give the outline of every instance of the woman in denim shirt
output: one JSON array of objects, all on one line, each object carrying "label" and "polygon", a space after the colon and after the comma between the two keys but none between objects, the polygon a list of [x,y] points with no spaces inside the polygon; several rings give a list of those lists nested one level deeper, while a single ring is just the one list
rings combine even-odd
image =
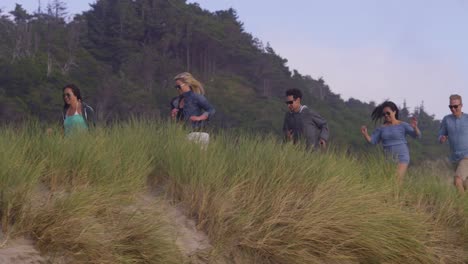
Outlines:
[{"label": "woman in denim shirt", "polygon": [[199,131],[203,129],[206,125],[210,117],[215,113],[215,109],[213,107],[204,96],[204,91],[203,87],[200,82],[195,79],[190,73],[184,72],[174,77],[175,82],[176,84],[175,88],[181,91],[181,96],[179,100],[179,104],[183,104],[183,109],[182,107],[184,121],[191,124],[192,129]]},{"label": "woman in denim shirt", "polygon": [[405,122],[398,120],[399,111],[396,105],[390,101],[385,101],[385,102],[376,107],[371,114],[372,120],[376,121],[382,118],[384,119],[384,123],[373,132],[371,136],[368,133],[366,125],[361,127],[361,132],[366,140],[370,143],[375,145],[382,141],[382,143],[385,153],[398,162],[397,171],[398,182],[401,183],[406,172],[410,159],[409,151],[406,139],[406,135],[410,135],[414,138],[421,138],[421,133],[418,127],[416,118],[412,118],[411,125]]}]

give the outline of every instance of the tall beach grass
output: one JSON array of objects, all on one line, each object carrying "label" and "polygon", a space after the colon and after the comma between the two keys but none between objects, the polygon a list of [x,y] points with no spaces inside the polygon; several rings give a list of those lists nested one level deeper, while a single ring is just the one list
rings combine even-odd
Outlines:
[{"label": "tall beach grass", "polygon": [[22,128],[4,128],[0,131],[1,161],[1,212],[4,231],[12,235],[25,235],[31,237],[43,254],[70,259],[76,263],[179,263],[185,261],[174,241],[169,223],[156,202],[153,210],[133,210],[138,196],[148,191],[148,176],[167,199],[186,208],[189,216],[196,220],[197,227],[207,233],[213,246],[206,262],[243,263],[463,263],[468,261],[468,198],[460,196],[442,175],[449,174],[449,169],[438,163],[431,163],[434,167],[411,167],[402,186],[395,185],[395,166],[386,162],[378,152],[359,156],[332,149],[326,152],[310,152],[300,147],[281,143],[273,136],[221,133],[212,134],[210,144],[206,149],[186,140],[187,131],[172,123],[133,120],[71,137],[63,137],[58,128],[49,136],[40,125],[28,125]]}]

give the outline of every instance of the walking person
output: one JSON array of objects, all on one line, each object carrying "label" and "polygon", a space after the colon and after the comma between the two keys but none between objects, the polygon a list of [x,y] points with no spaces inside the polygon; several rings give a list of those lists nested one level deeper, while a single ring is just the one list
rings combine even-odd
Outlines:
[{"label": "walking person", "polygon": [[64,105],[62,113],[63,123],[64,132],[65,136],[69,136],[70,134],[82,131],[88,131],[90,126],[95,126],[95,117],[93,108],[83,102],[80,90],[75,84],[69,84],[63,87],[63,95]]},{"label": "walking person", "polygon": [[399,111],[395,103],[389,101],[385,101],[374,109],[371,115],[372,120],[376,122],[383,118],[383,125],[374,130],[371,136],[368,133],[367,127],[363,125],[361,128],[361,132],[367,142],[375,145],[381,142],[383,146],[386,155],[398,163],[397,168],[397,180],[399,184],[401,184],[408,167],[410,160],[409,150],[406,139],[406,135],[410,135],[414,138],[420,138],[421,135],[416,118],[412,118],[411,124],[399,120]]},{"label": "walking person", "polygon": [[315,149],[324,149],[326,148],[329,135],[329,131],[327,121],[320,115],[305,105],[302,104],[302,92],[298,89],[290,89],[286,91],[286,102],[289,111],[285,115],[283,125],[283,130],[286,141],[291,141],[295,144],[301,141],[305,141],[306,147],[308,149],[314,148]]},{"label": "walking person", "polygon": [[445,116],[441,123],[439,133],[439,142],[442,143],[449,142],[451,153],[449,157],[450,161],[454,164],[455,169],[454,184],[461,194],[468,190],[468,114],[462,113],[462,97],[457,94],[449,96],[449,107],[451,114]]}]

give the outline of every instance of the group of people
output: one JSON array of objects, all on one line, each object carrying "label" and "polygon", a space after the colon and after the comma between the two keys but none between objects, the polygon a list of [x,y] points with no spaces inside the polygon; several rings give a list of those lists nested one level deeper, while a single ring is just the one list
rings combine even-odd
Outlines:
[{"label": "group of people", "polygon": [[[418,122],[415,117],[411,118],[410,124],[403,121],[399,120],[399,110],[395,103],[390,101],[386,101],[374,108],[371,114],[371,118],[375,122],[383,120],[382,124],[373,131],[370,136],[366,126],[361,126],[361,133],[366,141],[371,144],[382,144],[384,152],[388,159],[397,163],[397,181],[401,183],[406,172],[410,161],[410,156],[406,136],[408,135],[414,138],[421,138],[421,132],[418,126]],[[286,91],[286,103],[289,110],[284,117],[283,129],[285,140],[297,143],[302,139],[305,143],[307,148],[321,149],[326,147],[329,136],[329,129],[326,120],[313,110],[302,104],[302,94],[300,90],[296,89],[290,89]],[[450,146],[451,151],[450,160],[454,165],[455,172],[454,183],[459,192],[463,193],[468,190],[468,114],[462,113],[462,99],[460,95],[451,95],[449,99],[449,108],[452,113],[444,117],[441,123],[439,133],[439,142],[444,143],[448,141]]]},{"label": "group of people", "polygon": [[[204,95],[204,89],[201,83],[197,80],[188,72],[183,72],[174,77],[175,87],[179,95],[173,98],[171,102],[171,115],[173,119],[189,123],[192,129],[201,131],[206,125],[209,118],[215,113],[215,109],[208,101]],[[83,101],[80,90],[75,84],[69,84],[63,87],[63,95],[64,105],[62,114],[64,133],[65,136],[69,136],[70,134],[88,130],[90,127],[95,126],[96,121],[94,109]]]},{"label": "group of people", "polygon": [[[406,136],[408,135],[414,138],[421,138],[421,133],[417,120],[413,117],[409,123],[399,120],[399,110],[394,102],[386,101],[376,107],[370,115],[374,123],[383,120],[382,125],[377,127],[370,135],[366,126],[361,126],[361,132],[365,140],[372,145],[381,143],[388,159],[397,163],[397,180],[401,183],[408,167],[410,156]],[[298,143],[304,142],[307,149],[314,150],[326,149],[329,138],[329,129],[326,119],[316,112],[302,103],[303,93],[298,89],[288,89],[286,93],[286,103],[289,111],[285,115],[283,125],[284,138],[286,142]],[[451,95],[449,107],[451,114],[444,117],[441,123],[439,134],[440,143],[449,142],[451,151],[450,160],[454,163],[455,172],[454,185],[462,193],[468,190],[468,115],[462,112],[462,99],[460,95]],[[185,72],[174,76],[175,88],[179,94],[171,100],[171,115],[172,119],[188,124],[195,131],[203,131],[209,119],[215,114],[215,110],[204,95],[205,91],[202,84],[189,73]],[[64,102],[63,115],[64,134],[68,135],[75,131],[83,131],[95,125],[95,118],[94,111],[90,106],[83,102],[80,91],[76,85],[70,84],[63,87],[63,98]]]}]

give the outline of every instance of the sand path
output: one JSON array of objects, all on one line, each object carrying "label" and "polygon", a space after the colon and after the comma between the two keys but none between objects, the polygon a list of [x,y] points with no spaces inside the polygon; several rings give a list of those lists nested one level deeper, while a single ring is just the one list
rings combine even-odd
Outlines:
[{"label": "sand path", "polygon": [[164,213],[164,217],[166,217],[167,221],[174,233],[175,244],[176,244],[181,252],[189,261],[189,263],[206,263],[204,260],[209,253],[212,247],[208,237],[203,231],[197,229],[195,221],[187,217],[185,211],[181,205],[173,205],[162,196],[153,192],[153,193],[140,196],[137,206],[142,210],[146,210],[148,206],[159,206]]},{"label": "sand path", "polygon": [[[195,221],[186,216],[186,210],[180,205],[174,205],[162,196],[162,190],[157,191],[153,191],[139,195],[132,206],[128,209],[141,211],[141,213],[149,213],[155,210],[160,211],[168,224],[173,236],[175,243],[187,261],[186,263],[196,264],[207,263],[209,253],[212,247],[208,237],[205,233],[197,229]],[[41,264],[50,263],[50,259],[41,255],[39,251],[36,249],[32,240],[24,238],[6,239],[0,231],[0,260],[0,264]],[[45,202],[44,197],[50,193],[42,189],[38,192],[42,195],[35,201]],[[5,241],[2,247],[1,243]]]},{"label": "sand path", "polygon": [[41,256],[39,251],[34,247],[33,241],[23,238],[17,238],[19,239],[8,240],[4,246],[0,250],[0,264],[43,264],[47,263],[45,259]]}]

